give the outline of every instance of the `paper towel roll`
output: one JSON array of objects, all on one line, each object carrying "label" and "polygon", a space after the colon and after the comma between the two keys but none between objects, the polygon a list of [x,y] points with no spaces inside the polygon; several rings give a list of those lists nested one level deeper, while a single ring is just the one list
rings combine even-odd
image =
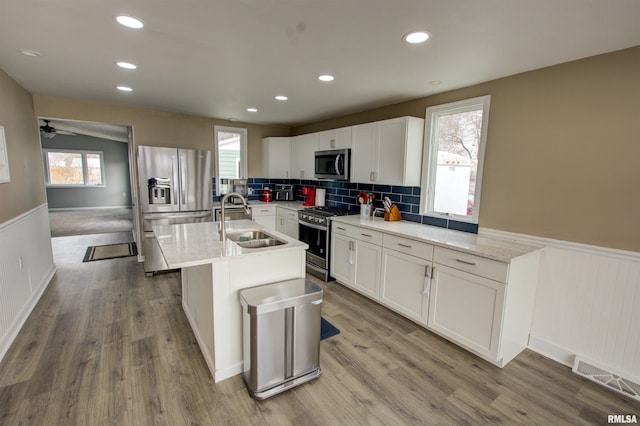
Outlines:
[{"label": "paper towel roll", "polygon": [[317,188],[316,190],[315,205],[318,206],[325,206],[325,201],[326,189],[321,188]]}]

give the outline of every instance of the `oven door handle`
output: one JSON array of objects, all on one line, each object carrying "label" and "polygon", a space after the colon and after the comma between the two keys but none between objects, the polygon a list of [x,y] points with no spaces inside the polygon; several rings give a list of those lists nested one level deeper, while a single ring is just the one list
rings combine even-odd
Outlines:
[{"label": "oven door handle", "polygon": [[325,226],[317,225],[302,221],[299,220],[298,222],[300,226],[301,225],[306,226],[314,229],[326,231],[328,228]]}]

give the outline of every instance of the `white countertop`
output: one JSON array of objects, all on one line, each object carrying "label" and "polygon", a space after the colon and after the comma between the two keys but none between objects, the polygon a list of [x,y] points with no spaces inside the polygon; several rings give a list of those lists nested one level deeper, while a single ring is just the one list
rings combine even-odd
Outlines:
[{"label": "white countertop", "polygon": [[502,262],[509,263],[516,258],[541,249],[543,246],[523,244],[504,239],[484,237],[476,234],[453,230],[406,221],[399,221],[393,222],[385,221],[381,218],[366,217],[358,215],[333,217],[333,221],[362,227],[443,247],[480,256]]},{"label": "white countertop", "polygon": [[[306,206],[304,206],[302,201],[281,201],[265,202],[257,200],[249,200],[249,207],[272,206],[278,206],[297,211],[306,208]],[[220,208],[220,202],[214,202],[213,205],[214,208]],[[242,205],[237,205],[238,209]]]},{"label": "white countertop", "polygon": [[276,231],[268,230],[262,226],[250,220],[229,221],[228,232],[233,232],[247,230],[260,230],[288,243],[277,246],[251,249],[243,248],[228,239],[224,244],[220,240],[216,222],[208,222],[153,226],[153,230],[164,257],[169,267],[174,269],[227,260],[232,257],[253,256],[280,250],[306,250],[308,245]]}]

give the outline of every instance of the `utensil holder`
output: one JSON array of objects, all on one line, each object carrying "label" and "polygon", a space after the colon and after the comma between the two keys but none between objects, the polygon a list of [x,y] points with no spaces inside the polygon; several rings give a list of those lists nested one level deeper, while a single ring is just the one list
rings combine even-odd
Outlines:
[{"label": "utensil holder", "polygon": [[372,205],[370,204],[361,204],[360,207],[360,215],[363,216],[370,216],[372,213]]},{"label": "utensil holder", "polygon": [[387,221],[401,221],[402,217],[400,212],[397,206],[393,205],[390,212],[384,214],[384,220]]}]

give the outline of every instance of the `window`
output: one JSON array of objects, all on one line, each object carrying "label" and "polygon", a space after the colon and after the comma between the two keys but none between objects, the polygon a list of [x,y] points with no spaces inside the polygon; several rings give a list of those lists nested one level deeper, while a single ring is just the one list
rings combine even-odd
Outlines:
[{"label": "window", "polygon": [[103,153],[98,151],[92,151],[52,150],[44,150],[44,156],[46,180],[47,186],[105,186],[104,179],[104,168]]},{"label": "window", "polygon": [[422,214],[431,216],[444,217],[465,222],[478,223],[482,171],[490,102],[490,96],[485,96],[427,108],[425,123],[425,145],[423,162],[424,166],[422,186],[421,207]]},{"label": "window", "polygon": [[216,183],[216,195],[220,195],[220,179],[234,179],[247,177],[247,129],[218,126],[214,126],[215,140],[216,169],[215,173]]}]

